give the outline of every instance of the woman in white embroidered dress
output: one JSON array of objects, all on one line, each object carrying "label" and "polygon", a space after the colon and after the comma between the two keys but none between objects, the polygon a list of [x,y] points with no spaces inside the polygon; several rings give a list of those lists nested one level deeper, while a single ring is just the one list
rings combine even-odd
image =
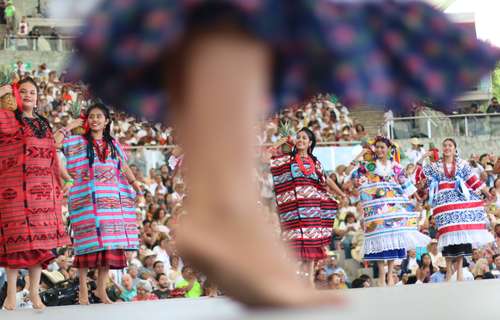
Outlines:
[{"label": "woman in white embroidered dress", "polygon": [[[488,222],[483,201],[480,196],[480,191],[489,199],[493,198],[488,189],[473,172],[467,161],[463,160],[458,157],[456,142],[450,138],[443,140],[443,157],[437,161],[430,163],[418,168],[416,174],[417,184],[425,178],[429,189],[429,200],[437,228],[438,246],[446,260],[447,266],[446,280],[449,281],[456,270],[458,282],[463,280],[463,257],[472,255],[472,248],[483,246],[493,241],[493,237],[488,230]],[[423,159],[431,157],[432,153],[428,152]]]}]

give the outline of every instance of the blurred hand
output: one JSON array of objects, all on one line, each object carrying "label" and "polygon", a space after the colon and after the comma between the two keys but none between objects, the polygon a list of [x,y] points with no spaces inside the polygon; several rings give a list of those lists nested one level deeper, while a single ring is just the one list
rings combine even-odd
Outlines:
[{"label": "blurred hand", "polygon": [[62,190],[62,192],[63,196],[67,196],[69,192],[69,189],[72,187],[69,185],[64,184]]},{"label": "blurred hand", "polygon": [[71,130],[72,130],[79,127],[83,126],[84,121],[80,118],[79,118],[72,121],[68,124],[68,129]]},{"label": "blurred hand", "polygon": [[2,97],[7,94],[12,94],[12,87],[9,85],[5,85],[1,87],[0,88],[0,97]]},{"label": "blurred hand", "polygon": [[143,191],[141,185],[139,181],[135,180],[132,184],[133,185],[131,185],[136,192],[137,194],[142,195]]}]

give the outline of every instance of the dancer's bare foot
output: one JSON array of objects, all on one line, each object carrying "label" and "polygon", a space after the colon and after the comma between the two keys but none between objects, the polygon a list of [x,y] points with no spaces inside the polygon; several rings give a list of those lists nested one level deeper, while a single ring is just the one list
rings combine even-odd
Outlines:
[{"label": "dancer's bare foot", "polygon": [[89,304],[88,292],[88,288],[85,286],[80,286],[79,291],[79,304],[82,305],[89,305],[90,303]]},{"label": "dancer's bare foot", "polygon": [[106,292],[106,290],[97,290],[95,294],[101,301],[104,304],[113,304],[113,302],[108,296]]},{"label": "dancer's bare foot", "polygon": [[[306,307],[329,304],[340,304],[344,300],[333,292],[320,292],[298,279],[291,264],[280,258],[283,252],[266,240],[266,235],[262,234],[265,229],[254,221],[250,223],[237,214],[231,214],[224,217],[226,222],[216,221],[201,221],[200,216],[194,220],[188,216],[184,218],[180,227],[184,232],[178,231],[177,243],[182,256],[212,279],[229,295],[250,307]],[[228,219],[234,220],[229,224]]]},{"label": "dancer's bare foot", "polygon": [[10,311],[15,310],[16,306],[16,297],[15,295],[12,297],[7,297],[4,302],[3,307],[4,310],[8,310]]},{"label": "dancer's bare foot", "polygon": [[46,307],[43,303],[37,290],[32,290],[34,291],[30,291],[30,299],[32,303],[33,309],[40,310],[44,310]]}]

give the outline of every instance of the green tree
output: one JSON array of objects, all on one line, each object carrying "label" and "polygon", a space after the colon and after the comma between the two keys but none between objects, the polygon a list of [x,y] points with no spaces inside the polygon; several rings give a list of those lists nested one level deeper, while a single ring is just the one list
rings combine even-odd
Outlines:
[{"label": "green tree", "polygon": [[492,75],[492,80],[493,96],[500,98],[500,63],[498,63]]}]

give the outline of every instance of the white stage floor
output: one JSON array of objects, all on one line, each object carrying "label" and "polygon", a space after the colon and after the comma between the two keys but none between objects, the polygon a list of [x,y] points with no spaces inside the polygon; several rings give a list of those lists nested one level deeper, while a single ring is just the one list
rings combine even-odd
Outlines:
[{"label": "white stage floor", "polygon": [[456,320],[460,319],[475,320],[500,320],[500,280],[482,280],[472,282],[416,285],[390,288],[355,289],[342,291],[347,298],[347,305],[343,308],[334,308],[328,307],[312,310],[284,310],[262,311],[249,310],[226,298],[172,299],[150,302],[120,303],[109,305],[73,306],[48,308],[42,312],[36,312],[32,310],[0,311],[0,320],[96,320],[100,319],[111,320],[180,320],[187,319],[206,320],[237,320],[287,319],[300,320],[354,320],[358,319],[431,320]]}]

